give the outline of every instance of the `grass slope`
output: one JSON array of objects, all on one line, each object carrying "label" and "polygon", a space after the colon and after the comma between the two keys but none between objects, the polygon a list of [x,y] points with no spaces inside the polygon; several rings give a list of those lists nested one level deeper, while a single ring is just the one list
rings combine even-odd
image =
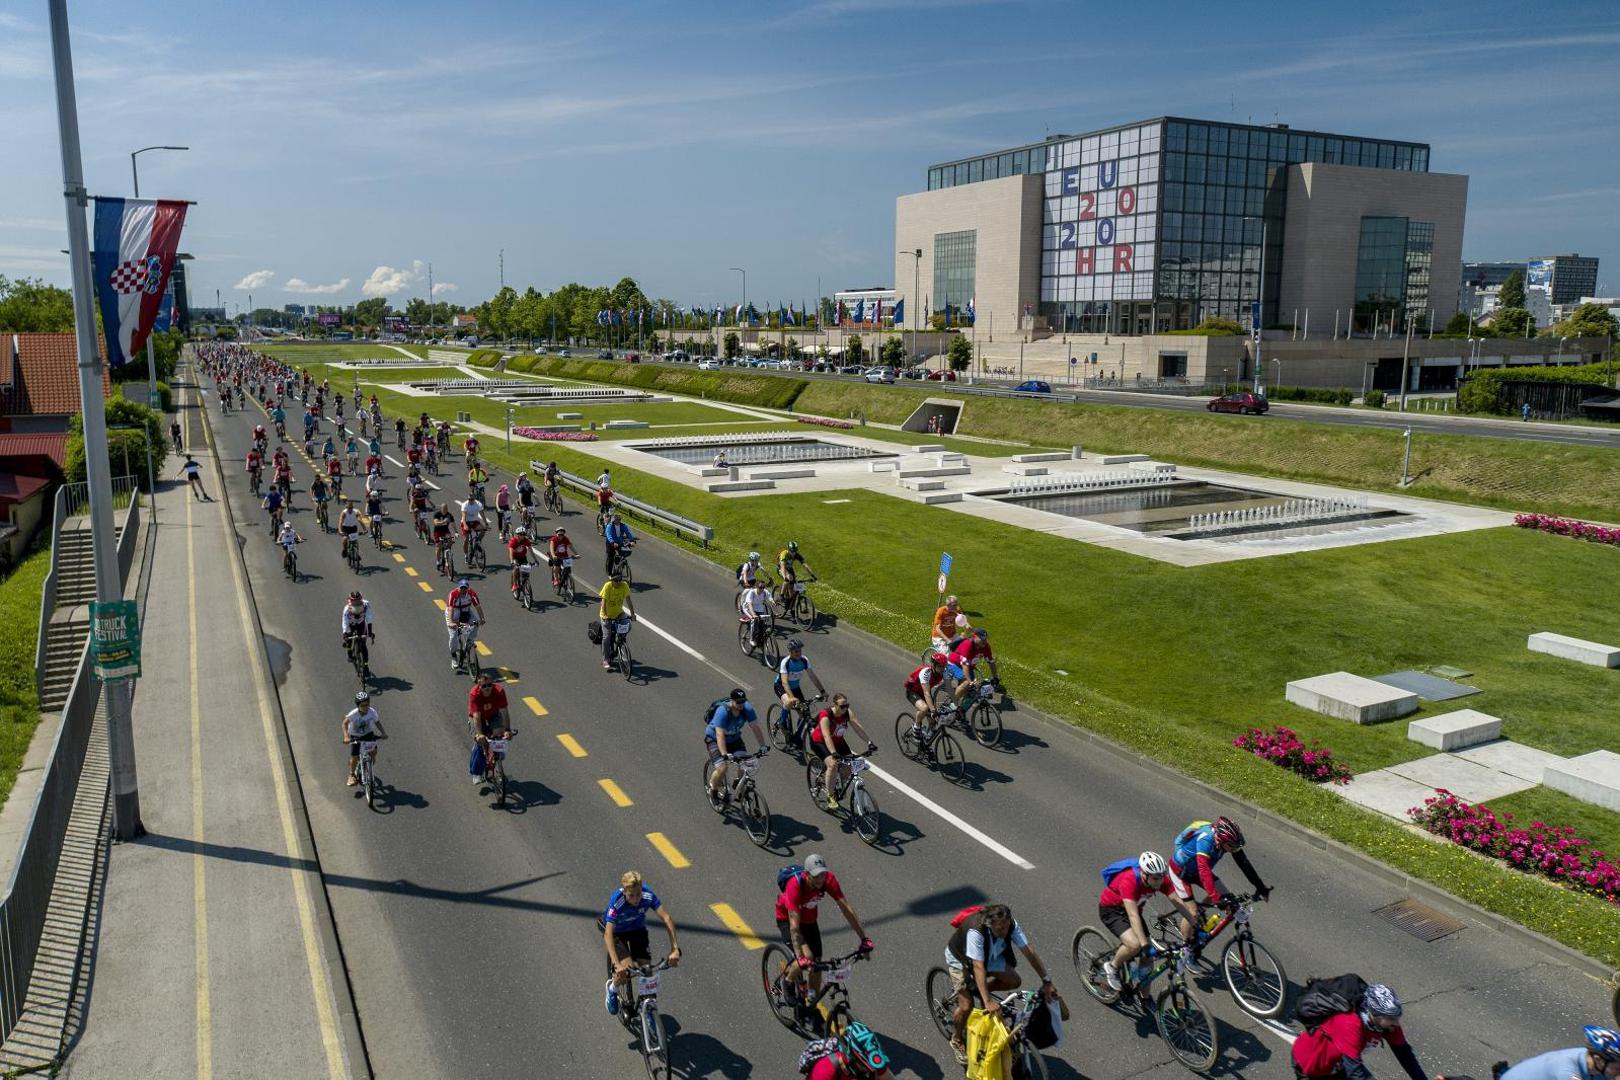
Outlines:
[{"label": "grass slope", "polygon": [[50,570],[51,550],[47,547],[26,557],[8,578],[0,583],[0,624],[10,628],[0,652],[0,804],[8,798],[39,719],[39,709],[34,666],[38,635],[38,624],[44,580]]}]

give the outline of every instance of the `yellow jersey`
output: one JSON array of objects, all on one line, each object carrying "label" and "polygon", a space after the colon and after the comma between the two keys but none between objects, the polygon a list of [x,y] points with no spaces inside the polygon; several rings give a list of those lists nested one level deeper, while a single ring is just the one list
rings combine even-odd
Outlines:
[{"label": "yellow jersey", "polygon": [[601,616],[606,619],[616,619],[622,616],[632,588],[628,582],[615,582],[610,579],[603,586],[599,594],[601,602]]}]

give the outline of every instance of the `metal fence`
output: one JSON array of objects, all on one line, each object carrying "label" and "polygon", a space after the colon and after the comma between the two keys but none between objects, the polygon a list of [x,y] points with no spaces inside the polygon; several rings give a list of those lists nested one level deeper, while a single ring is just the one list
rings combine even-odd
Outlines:
[{"label": "metal fence", "polygon": [[[714,530],[712,526],[701,524],[615,491],[613,498],[614,504],[619,510],[663,526],[677,533],[689,536],[705,546],[714,538]],[[594,482],[559,469],[559,484],[580,494],[594,498],[596,487]],[[546,463],[531,459],[530,468],[537,475],[543,473]]]}]

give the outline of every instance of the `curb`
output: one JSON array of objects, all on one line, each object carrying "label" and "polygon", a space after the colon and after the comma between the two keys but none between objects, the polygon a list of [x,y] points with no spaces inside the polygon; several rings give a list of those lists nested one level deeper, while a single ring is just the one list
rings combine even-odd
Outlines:
[{"label": "curb", "polygon": [[[263,648],[250,650],[253,660],[275,697],[279,751],[289,789],[288,793],[300,844],[306,846],[315,863],[320,888],[311,890],[329,981],[333,989],[337,1014],[349,1067],[355,1075],[370,1078],[373,1074],[354,1001],[353,990],[330,903],[317,845],[310,826],[300,773],[292,750],[278,686]],[[226,493],[226,479],[201,388],[197,385],[193,355],[193,381],[187,385],[199,413],[217,479],[219,500],[234,534],[240,532]],[[264,634],[241,544],[231,544],[232,554],[248,586],[245,595],[255,629]]]}]

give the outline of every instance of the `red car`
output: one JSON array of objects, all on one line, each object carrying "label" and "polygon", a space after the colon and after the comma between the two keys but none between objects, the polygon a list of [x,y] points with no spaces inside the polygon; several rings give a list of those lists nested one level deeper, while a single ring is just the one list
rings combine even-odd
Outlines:
[{"label": "red car", "polygon": [[952,382],[957,381],[957,376],[955,372],[950,370],[934,370],[928,372],[926,379],[936,381],[948,381]]},{"label": "red car", "polygon": [[1259,415],[1269,411],[1269,403],[1266,397],[1247,391],[1241,391],[1222,396],[1212,400],[1206,406],[1209,411]]},{"label": "red car", "polygon": [[640,358],[638,353],[632,352],[627,354],[624,359],[626,363],[634,364],[640,362]]}]

